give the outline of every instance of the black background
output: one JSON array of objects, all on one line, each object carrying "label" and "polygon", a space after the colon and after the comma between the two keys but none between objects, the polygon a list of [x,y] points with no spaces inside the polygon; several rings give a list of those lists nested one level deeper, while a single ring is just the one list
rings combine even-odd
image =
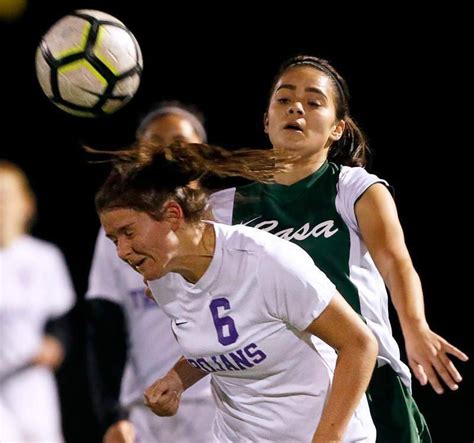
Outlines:
[{"label": "black background", "polygon": [[[132,142],[136,123],[152,104],[163,99],[177,99],[198,105],[206,115],[210,142],[227,147],[269,145],[262,131],[262,118],[271,81],[281,61],[300,52],[327,57],[347,80],[352,93],[352,114],[369,137],[375,156],[372,171],[387,179],[395,188],[397,204],[411,254],[424,286],[427,316],[433,329],[472,356],[472,323],[469,309],[472,237],[471,201],[472,137],[472,47],[463,18],[467,13],[453,5],[416,12],[400,5],[365,11],[352,11],[340,3],[310,6],[295,2],[281,5],[230,3],[217,4],[206,12],[203,6],[166,5],[148,0],[128,2],[105,1],[31,2],[23,18],[13,23],[0,23],[2,108],[0,156],[15,162],[27,172],[38,198],[39,218],[32,234],[58,244],[66,255],[80,301],[74,313],[74,349],[60,374],[66,437],[69,442],[96,441],[97,429],[90,410],[84,367],[82,298],[86,290],[88,270],[99,223],[94,211],[93,197],[105,174],[105,167],[90,164],[80,145],[87,144],[100,148],[122,146]],[[59,18],[77,8],[98,8],[124,21],[138,39],[144,55],[144,72],[140,89],[131,103],[114,115],[101,119],[84,119],[68,115],[53,106],[42,93],[34,75],[34,52],[42,34]],[[459,391],[438,396],[429,388],[422,388],[414,381],[415,396],[428,421],[435,441],[472,441],[473,397],[472,363],[457,364],[465,378]]]}]

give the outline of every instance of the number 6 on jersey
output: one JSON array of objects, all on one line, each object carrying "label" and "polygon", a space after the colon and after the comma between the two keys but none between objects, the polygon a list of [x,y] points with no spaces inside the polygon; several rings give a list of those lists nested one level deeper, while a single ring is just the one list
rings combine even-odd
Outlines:
[{"label": "number 6 on jersey", "polygon": [[225,298],[219,298],[213,300],[210,304],[210,308],[212,315],[218,338],[219,343],[225,346],[235,343],[239,336],[235,326],[234,320],[229,316],[219,316],[219,312],[230,310],[230,305],[229,301]]}]

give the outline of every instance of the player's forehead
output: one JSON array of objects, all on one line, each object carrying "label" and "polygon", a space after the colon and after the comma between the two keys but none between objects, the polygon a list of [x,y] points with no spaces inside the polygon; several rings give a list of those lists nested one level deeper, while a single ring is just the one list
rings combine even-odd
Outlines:
[{"label": "player's forehead", "polygon": [[149,123],[145,129],[144,133],[153,133],[158,136],[161,135],[165,136],[169,133],[182,132],[183,134],[188,133],[191,131],[195,131],[194,127],[191,121],[185,117],[177,114],[170,113],[168,114],[160,115],[155,118]]},{"label": "player's forehead", "polygon": [[194,126],[189,120],[181,116],[171,115],[165,119],[162,118],[149,124],[141,136],[141,140],[155,142],[155,143],[168,145],[178,141],[188,143],[202,143],[203,139]]},{"label": "player's forehead", "polygon": [[102,226],[103,226],[107,236],[113,236],[117,235],[121,232],[128,227],[133,226],[140,222],[140,216],[142,213],[133,209],[125,208],[116,208],[102,211],[99,215]]},{"label": "player's forehead", "polygon": [[332,81],[325,73],[311,66],[297,66],[288,69],[282,74],[275,85],[274,94],[283,91],[283,92],[294,91],[301,89],[310,94],[319,94],[330,95],[333,86]]}]

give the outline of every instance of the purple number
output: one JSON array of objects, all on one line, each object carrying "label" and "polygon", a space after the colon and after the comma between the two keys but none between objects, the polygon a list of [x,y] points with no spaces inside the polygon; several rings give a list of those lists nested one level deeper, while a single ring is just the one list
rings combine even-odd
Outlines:
[{"label": "purple number", "polygon": [[217,332],[218,340],[221,344],[225,346],[235,343],[239,336],[235,327],[234,320],[229,316],[219,316],[219,308],[226,310],[230,310],[230,305],[229,301],[225,298],[219,298],[213,300],[210,305],[210,309],[213,317],[213,321]]}]

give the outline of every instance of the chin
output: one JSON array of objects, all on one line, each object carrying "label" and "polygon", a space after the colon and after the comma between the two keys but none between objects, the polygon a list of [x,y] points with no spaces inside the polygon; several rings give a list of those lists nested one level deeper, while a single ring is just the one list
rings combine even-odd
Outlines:
[{"label": "chin", "polygon": [[142,275],[145,280],[150,281],[158,279],[162,277],[163,277],[164,274],[162,272],[154,271],[144,271]]},{"label": "chin", "polygon": [[306,138],[303,136],[299,134],[291,134],[285,135],[284,133],[284,136],[280,138],[279,142],[278,140],[278,145],[285,148],[286,149],[293,149],[298,148],[302,146],[306,143]]}]

